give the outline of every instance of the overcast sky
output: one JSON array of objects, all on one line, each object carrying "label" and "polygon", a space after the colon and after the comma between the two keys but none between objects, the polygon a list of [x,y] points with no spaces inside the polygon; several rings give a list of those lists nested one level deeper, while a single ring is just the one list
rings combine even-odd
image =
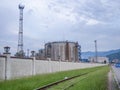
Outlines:
[{"label": "overcast sky", "polygon": [[44,48],[44,44],[50,41],[67,41],[65,40],[76,42],[78,41],[82,48],[81,48],[83,52],[86,51],[94,51],[94,40],[97,40],[98,47],[98,51],[105,51],[113,49],[119,49],[120,47],[120,0],[0,0],[0,51],[2,54],[3,50],[3,46],[10,46],[11,48],[11,52],[14,53],[17,51],[18,38],[19,24],[19,13],[18,4],[22,2],[25,6],[24,11],[24,25],[23,29],[24,33],[24,52],[28,49],[37,51],[39,49]]}]

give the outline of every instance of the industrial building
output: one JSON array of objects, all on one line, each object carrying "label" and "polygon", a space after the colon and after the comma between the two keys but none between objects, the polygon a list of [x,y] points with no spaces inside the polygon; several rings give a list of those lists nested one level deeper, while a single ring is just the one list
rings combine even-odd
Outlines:
[{"label": "industrial building", "polygon": [[89,57],[88,61],[90,62],[103,63],[109,63],[109,59],[106,57],[97,57],[97,61],[96,62],[96,57]]},{"label": "industrial building", "polygon": [[44,49],[40,49],[40,51],[39,49],[35,56],[37,60],[46,59],[45,56],[45,50]]},{"label": "industrial building", "polygon": [[51,60],[67,61],[72,62],[79,62],[79,61],[80,57],[79,59],[80,54],[79,54],[81,50],[80,49],[80,44],[79,46],[78,42],[74,42],[64,41],[60,41],[56,42],[50,42],[45,44],[45,57],[47,58],[51,58]]}]

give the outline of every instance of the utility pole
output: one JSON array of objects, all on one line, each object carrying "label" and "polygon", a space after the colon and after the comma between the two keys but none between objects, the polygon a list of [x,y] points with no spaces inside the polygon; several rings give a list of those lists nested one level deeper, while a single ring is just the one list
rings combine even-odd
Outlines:
[{"label": "utility pole", "polygon": [[95,62],[98,62],[98,58],[96,57],[98,57],[97,52],[97,40],[93,41],[95,42]]}]

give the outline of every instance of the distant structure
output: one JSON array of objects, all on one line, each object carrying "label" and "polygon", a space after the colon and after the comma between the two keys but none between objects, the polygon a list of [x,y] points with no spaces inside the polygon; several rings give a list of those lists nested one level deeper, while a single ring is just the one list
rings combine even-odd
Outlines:
[{"label": "distant structure", "polygon": [[78,45],[78,58],[80,62],[82,60],[81,55],[81,45]]},{"label": "distant structure", "polygon": [[19,31],[18,42],[18,46],[16,56],[21,57],[21,58],[25,56],[25,54],[23,50],[23,13],[24,5],[20,4],[19,3],[18,7],[20,11],[19,20]]},{"label": "distant structure", "polygon": [[79,62],[78,47],[78,45],[79,47],[78,42],[72,42],[64,41],[60,41],[58,42],[50,42],[45,44],[45,57],[47,58],[51,58],[51,60],[68,61],[71,62]]},{"label": "distant structure", "polygon": [[98,61],[97,58],[98,60],[97,49],[97,40],[93,41],[95,42],[95,62],[99,62]]},{"label": "distant structure", "polygon": [[42,49],[38,50],[38,51],[35,56],[37,60],[46,59],[45,56],[45,49]]},{"label": "distant structure", "polygon": [[27,56],[29,59],[29,49],[27,49]]},{"label": "distant structure", "polygon": [[[97,63],[103,63],[104,64],[109,63],[109,59],[106,57],[97,57]],[[96,57],[89,57],[88,60],[89,62],[96,63]]]}]

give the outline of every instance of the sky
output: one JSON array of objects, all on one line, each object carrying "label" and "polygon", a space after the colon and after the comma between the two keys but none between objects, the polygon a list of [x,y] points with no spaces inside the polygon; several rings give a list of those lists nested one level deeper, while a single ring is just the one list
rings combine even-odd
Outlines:
[{"label": "sky", "polygon": [[120,0],[0,0],[0,53],[3,53],[4,51],[3,47],[8,46],[12,47],[10,52],[14,53],[17,52],[18,39],[19,23],[19,11],[18,6],[20,3],[25,5],[25,7],[23,11],[24,12],[23,29],[23,36],[24,40],[23,42],[24,46],[23,48],[26,53],[27,49],[31,50],[35,50],[37,52],[39,49],[44,48],[44,44],[48,42],[59,41],[66,41],[66,40],[74,42],[78,42],[81,46],[81,48],[82,52],[89,51],[94,51],[95,49],[95,45],[94,40],[97,40],[97,43],[98,51],[106,51],[114,49],[119,49],[120,47]]}]

